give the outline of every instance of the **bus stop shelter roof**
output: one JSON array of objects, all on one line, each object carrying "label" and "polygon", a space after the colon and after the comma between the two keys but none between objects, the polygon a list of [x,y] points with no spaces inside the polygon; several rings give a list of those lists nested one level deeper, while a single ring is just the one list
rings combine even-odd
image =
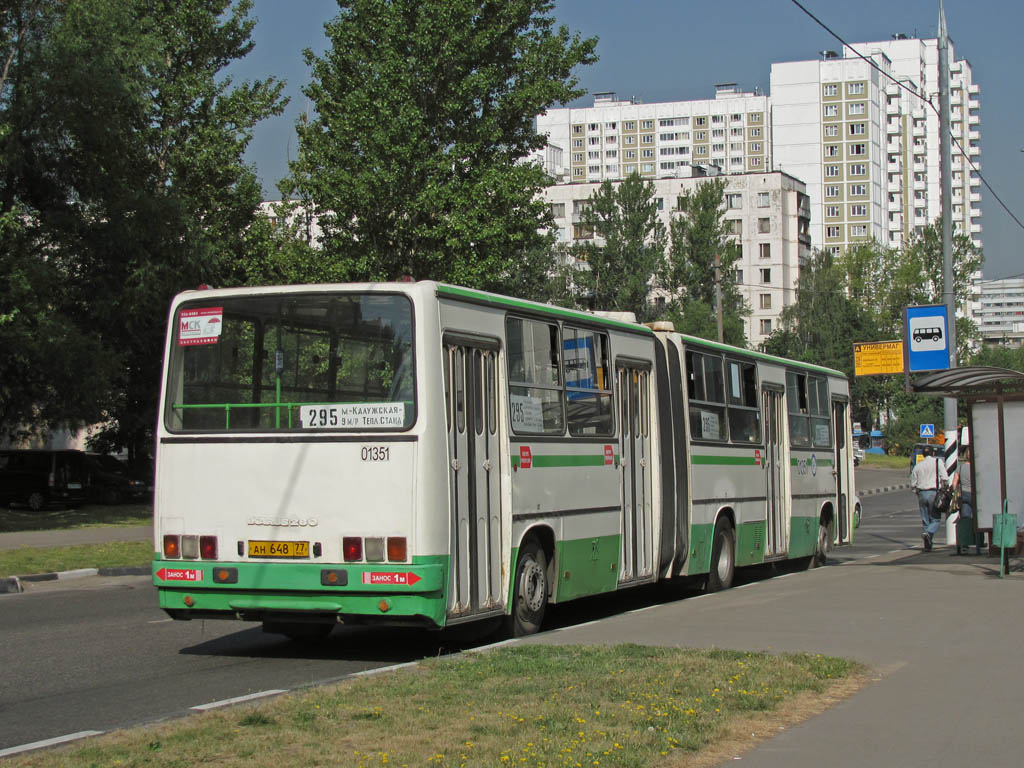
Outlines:
[{"label": "bus stop shelter roof", "polygon": [[1024,373],[1004,368],[985,366],[972,366],[948,369],[922,376],[911,382],[911,392],[947,397],[982,397],[1024,393]]}]

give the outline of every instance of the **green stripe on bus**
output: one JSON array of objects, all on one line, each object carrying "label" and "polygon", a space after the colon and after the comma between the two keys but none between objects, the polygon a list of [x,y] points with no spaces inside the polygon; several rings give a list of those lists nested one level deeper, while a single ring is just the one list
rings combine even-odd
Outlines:
[{"label": "green stripe on bus", "polygon": [[449,296],[464,298],[497,306],[510,307],[584,321],[590,323],[614,327],[648,335],[653,335],[653,331],[645,326],[635,323],[628,323],[604,317],[554,306],[537,304],[460,287],[442,284],[437,284],[437,293]]},{"label": "green stripe on bus", "polygon": [[[606,466],[606,459],[603,454],[595,455],[564,455],[552,454],[550,455],[533,455],[531,461],[532,468],[584,467],[591,466]],[[521,467],[521,458],[517,455],[512,455],[512,463],[513,467]],[[616,453],[613,464],[607,464],[607,466],[616,466],[619,461],[619,457]]]},{"label": "green stripe on bus", "polygon": [[713,465],[742,466],[755,465],[760,463],[759,459],[753,456],[729,456],[707,455],[698,455],[692,454],[690,458],[693,465]]}]

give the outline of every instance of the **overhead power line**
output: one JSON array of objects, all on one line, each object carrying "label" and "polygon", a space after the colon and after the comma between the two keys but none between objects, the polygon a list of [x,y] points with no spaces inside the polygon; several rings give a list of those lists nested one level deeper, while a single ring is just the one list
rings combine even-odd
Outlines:
[{"label": "overhead power line", "polygon": [[[862,54],[810,11],[798,0],[790,1],[844,46],[866,62],[874,69],[897,85],[925,103],[938,115],[938,108],[929,100],[881,68],[870,58]],[[956,137],[950,132],[949,137],[955,146],[958,152],[966,161],[977,175],[980,180],[1000,205],[1020,228],[1024,230],[1024,224],[1004,202],[978,169],[960,144]]]}]

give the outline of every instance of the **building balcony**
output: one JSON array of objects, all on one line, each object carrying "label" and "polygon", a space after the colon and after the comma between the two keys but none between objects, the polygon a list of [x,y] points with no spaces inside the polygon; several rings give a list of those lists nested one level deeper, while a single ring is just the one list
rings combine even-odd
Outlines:
[{"label": "building balcony", "polygon": [[902,194],[903,189],[901,181],[893,181],[888,183],[887,188],[887,192],[891,194]]},{"label": "building balcony", "polygon": [[968,91],[970,95],[978,95],[980,92],[980,88],[978,84],[971,83],[968,87]]},{"label": "building balcony", "polygon": [[968,107],[971,111],[980,109],[980,101],[976,99],[970,99],[968,102]]},{"label": "building balcony", "polygon": [[973,234],[979,234],[982,230],[982,225],[979,223],[972,223],[970,226],[970,232]]},{"label": "building balcony", "polygon": [[972,145],[967,148],[968,155],[973,158],[974,157],[980,155],[980,147]]},{"label": "building balcony", "polygon": [[982,214],[980,208],[971,207],[969,211],[970,215],[972,219],[979,219]]},{"label": "building balcony", "polygon": [[977,203],[981,201],[981,197],[980,193],[975,192],[971,192],[969,196],[969,201],[973,203]]},{"label": "building balcony", "polygon": [[887,103],[886,108],[886,115],[896,115],[900,114],[900,105],[898,101]]},{"label": "building balcony", "polygon": [[970,130],[967,135],[969,140],[976,141],[980,140],[980,131],[974,130]]},{"label": "building balcony", "polygon": [[980,122],[980,116],[975,114],[968,115],[968,124],[973,126],[974,125],[978,125]]}]

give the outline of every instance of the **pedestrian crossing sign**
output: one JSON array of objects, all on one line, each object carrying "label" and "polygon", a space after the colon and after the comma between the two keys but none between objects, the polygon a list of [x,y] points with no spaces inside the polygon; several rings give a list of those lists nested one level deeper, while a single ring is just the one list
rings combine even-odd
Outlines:
[{"label": "pedestrian crossing sign", "polygon": [[934,424],[920,424],[920,438],[935,438],[935,429]]}]

